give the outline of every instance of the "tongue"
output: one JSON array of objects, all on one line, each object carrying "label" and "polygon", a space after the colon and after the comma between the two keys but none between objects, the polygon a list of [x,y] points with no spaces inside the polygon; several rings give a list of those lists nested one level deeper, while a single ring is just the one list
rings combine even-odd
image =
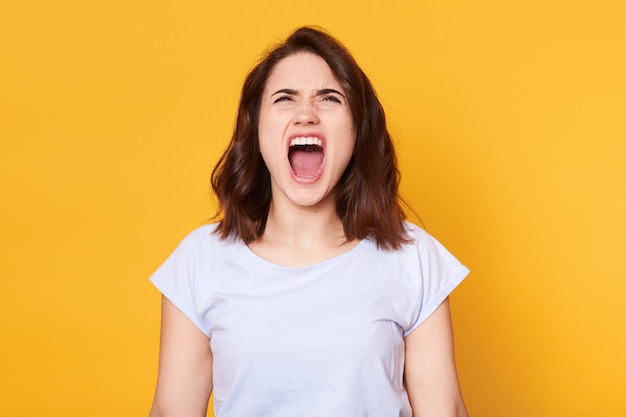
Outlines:
[{"label": "tongue", "polygon": [[319,169],[323,160],[323,153],[318,147],[308,147],[298,148],[291,150],[289,155],[292,169],[297,177],[306,178],[311,178],[315,176]]}]

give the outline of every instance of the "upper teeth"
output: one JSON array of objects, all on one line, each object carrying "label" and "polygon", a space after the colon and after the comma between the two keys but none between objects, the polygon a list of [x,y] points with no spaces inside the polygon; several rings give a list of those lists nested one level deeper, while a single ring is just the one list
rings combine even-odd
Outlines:
[{"label": "upper teeth", "polygon": [[322,140],[317,137],[296,137],[291,140],[290,145],[290,146],[303,145],[311,145],[322,146]]}]

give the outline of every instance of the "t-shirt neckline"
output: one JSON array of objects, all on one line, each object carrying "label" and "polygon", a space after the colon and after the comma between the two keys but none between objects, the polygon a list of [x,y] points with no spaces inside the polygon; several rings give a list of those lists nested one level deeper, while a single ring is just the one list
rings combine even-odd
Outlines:
[{"label": "t-shirt neckline", "polygon": [[264,258],[256,253],[245,243],[241,242],[243,249],[249,258],[260,264],[276,269],[297,271],[300,270],[305,270],[323,266],[339,262],[353,255],[361,250],[367,243],[369,239],[365,238],[357,243],[354,247],[345,252],[327,259],[302,266],[298,266],[296,267],[279,264]]}]

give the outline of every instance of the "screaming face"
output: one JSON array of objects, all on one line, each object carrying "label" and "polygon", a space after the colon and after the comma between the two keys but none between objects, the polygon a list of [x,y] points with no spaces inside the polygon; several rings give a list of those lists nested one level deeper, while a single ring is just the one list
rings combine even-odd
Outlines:
[{"label": "screaming face", "polygon": [[261,105],[259,120],[259,143],[262,156],[271,176],[273,202],[283,199],[299,206],[314,206],[334,197],[334,189],[350,160],[354,151],[355,137],[352,115],[343,88],[323,58],[308,52],[301,52],[287,57],[276,64],[266,83]]}]

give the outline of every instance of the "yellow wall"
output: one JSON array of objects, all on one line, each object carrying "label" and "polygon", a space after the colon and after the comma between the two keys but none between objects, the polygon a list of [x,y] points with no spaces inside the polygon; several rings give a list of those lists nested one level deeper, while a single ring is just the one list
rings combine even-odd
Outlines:
[{"label": "yellow wall", "polygon": [[555,0],[397,1],[240,2],[137,0],[0,0],[0,289],[0,416],[134,416],[147,414],[155,381],[158,343],[159,296],[146,279],[185,234],[212,215],[214,204],[208,192],[210,171],[231,132],[239,87],[245,74],[265,47],[302,23],[325,26],[349,46],[373,80],[388,111],[391,127],[397,139],[404,176],[403,191],[433,233],[474,271],[453,297],[459,371],[468,408],[474,417],[626,416],[626,265],[626,4],[620,0],[559,1]]}]

